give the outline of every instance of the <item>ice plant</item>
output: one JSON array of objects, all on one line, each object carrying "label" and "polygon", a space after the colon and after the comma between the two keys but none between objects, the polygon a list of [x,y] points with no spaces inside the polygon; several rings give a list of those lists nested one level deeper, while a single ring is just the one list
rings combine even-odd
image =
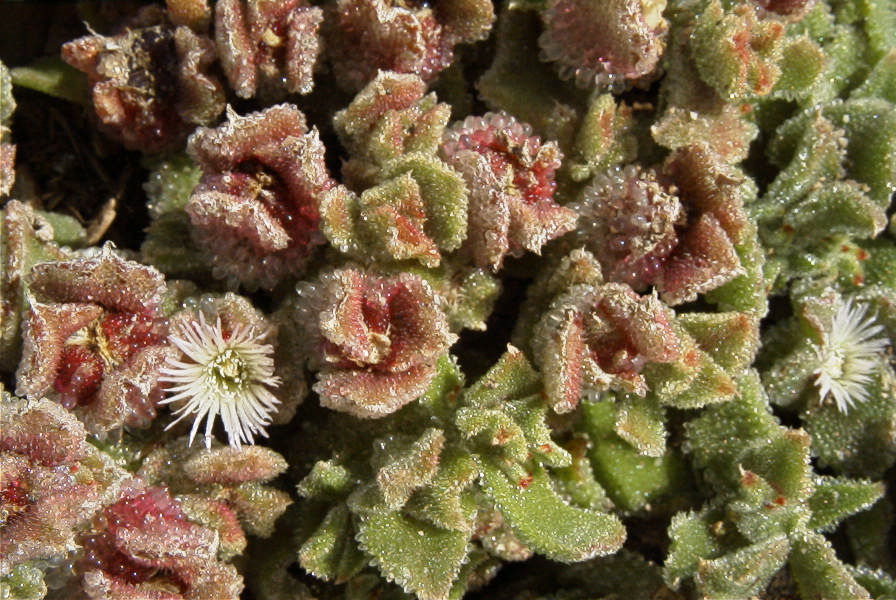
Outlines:
[{"label": "ice plant", "polygon": [[662,54],[667,23],[662,14],[666,4],[665,0],[551,0],[542,12],[545,29],[539,39],[543,59],[557,63],[562,78],[574,78],[578,84],[584,87],[593,85],[623,87],[626,82],[643,79],[654,71]]},{"label": "ice plant", "polygon": [[814,347],[820,364],[814,372],[816,385],[821,401],[832,398],[839,410],[845,414],[857,402],[862,402],[868,399],[866,387],[871,381],[873,372],[881,363],[884,350],[888,344],[887,338],[878,336],[885,330],[881,324],[875,324],[874,316],[868,316],[868,306],[854,304],[851,298],[840,305],[831,322],[830,329],[824,333],[821,345]]},{"label": "ice plant", "polygon": [[[573,411],[583,397],[596,397],[607,391],[624,392],[644,396],[650,387],[642,372],[650,364],[676,363],[692,351],[673,326],[674,313],[654,295],[639,296],[628,285],[603,281],[596,259],[585,250],[576,250],[543,273],[533,286],[517,333],[530,349],[536,365],[542,370],[546,395],[553,410],[559,413]],[[688,362],[699,362],[695,354]]]},{"label": "ice plant", "polygon": [[86,432],[82,424],[69,412],[50,400],[22,400],[10,397],[4,392],[0,397],[0,577],[5,576],[17,565],[36,560],[62,560],[76,548],[75,534],[101,507],[106,495],[126,473],[116,468],[85,440]]},{"label": "ice plant", "polygon": [[167,485],[172,495],[176,497],[191,520],[217,531],[220,539],[220,554],[233,557],[245,550],[248,534],[268,538],[273,531],[275,522],[292,502],[289,495],[268,483],[287,469],[285,458],[269,448],[257,445],[236,447],[213,444],[212,448],[190,447],[186,436],[181,436],[147,454],[137,473],[146,482],[155,485]]},{"label": "ice plant", "polygon": [[783,428],[766,407],[768,403],[754,371],[738,380],[739,400],[711,407],[687,425],[685,442],[695,467],[704,474],[706,486],[713,490],[714,500],[697,511],[681,511],[673,517],[669,529],[671,544],[664,568],[664,578],[675,589],[690,578],[699,597],[750,597],[765,588],[771,578],[785,566],[793,576],[802,597],[869,599],[873,597],[860,585],[821,532],[833,531],[843,519],[874,504],[884,492],[882,484],[858,479],[816,474],[810,464],[810,438],[804,430]]},{"label": "ice plant", "polygon": [[764,336],[764,344],[757,363],[762,367],[763,382],[772,402],[784,410],[797,411],[802,425],[812,437],[812,451],[820,466],[853,476],[878,477],[896,460],[896,446],[893,442],[892,425],[896,409],[896,380],[886,347],[892,332],[891,310],[893,294],[889,289],[876,289],[878,280],[869,277],[867,285],[846,294],[823,282],[797,282],[792,302],[794,317],[775,324]]},{"label": "ice plant", "polygon": [[37,264],[26,278],[29,294],[29,307],[24,317],[23,358],[17,372],[17,388],[19,395],[50,398],[75,411],[91,432],[100,434],[122,426],[147,427],[156,414],[155,403],[162,398],[158,382],[159,371],[170,350],[165,340],[166,328],[160,305],[166,288],[163,276],[154,269],[119,257],[109,246],[94,256]]},{"label": "ice plant", "polygon": [[573,461],[570,453],[552,439],[546,418],[549,410],[537,375],[519,350],[511,346],[480,380],[465,388],[459,369],[450,359],[438,359],[433,384],[421,400],[381,419],[360,423],[344,415],[332,415],[326,431],[345,441],[327,460],[318,460],[297,486],[316,525],[298,530],[300,564],[319,578],[347,580],[368,565],[421,600],[443,600],[488,580],[496,560],[522,560],[536,552],[557,561],[572,562],[614,553],[626,538],[621,522],[595,503],[568,501],[580,489],[597,487],[589,473],[581,473],[573,482],[559,473]]},{"label": "ice plant", "polygon": [[425,94],[426,86],[418,76],[381,72],[355,98],[348,107],[334,115],[335,129],[352,155],[343,165],[342,172],[346,185],[334,188],[321,204],[322,229],[332,245],[359,260],[366,260],[372,256],[381,262],[415,260],[429,267],[436,267],[442,262],[442,254],[457,249],[466,235],[467,207],[467,190],[460,175],[436,156],[436,150],[451,112],[447,104],[437,102],[435,94]]},{"label": "ice plant", "polygon": [[116,502],[105,508],[94,520],[91,529],[79,538],[84,554],[78,562],[78,570],[83,580],[83,589],[89,599],[127,600],[138,597],[177,600],[204,599],[237,600],[243,586],[242,579],[234,567],[217,559],[218,537],[214,531],[189,521],[179,503],[163,487],[148,487],[139,480],[133,480],[126,485]]},{"label": "ice plant", "polygon": [[182,404],[173,413],[179,416],[168,427],[188,417],[194,418],[190,434],[190,444],[205,418],[205,446],[211,448],[212,430],[216,418],[220,416],[231,445],[239,447],[244,443],[253,444],[255,435],[267,436],[265,428],[271,421],[271,414],[280,402],[270,390],[280,385],[280,378],[274,375],[273,346],[264,342],[266,332],[238,325],[229,330],[223,330],[220,317],[212,326],[206,322],[204,314],[200,312],[198,320],[184,323],[169,336],[169,341],[181,351],[182,356],[177,358],[169,357],[161,372],[161,381],[172,395],[163,400],[162,404]]},{"label": "ice plant", "polygon": [[781,56],[782,42],[785,26],[774,14],[761,11],[762,2],[736,2],[727,10],[719,0],[709,2],[695,21],[691,44],[692,56],[702,79],[726,100],[741,100],[753,95],[760,96],[769,94],[782,72],[778,64]]},{"label": "ice plant", "polygon": [[467,245],[477,266],[499,269],[506,255],[519,256],[526,250],[539,253],[545,243],[573,229],[577,218],[575,211],[557,204],[553,197],[556,184],[553,177],[561,162],[562,154],[555,142],[544,142],[532,133],[531,127],[506,113],[488,113],[482,117],[471,116],[446,131],[440,150],[442,158],[462,174],[469,190],[470,202],[468,222]]},{"label": "ice plant", "polygon": [[333,69],[339,73],[339,84],[356,91],[373,79],[379,70],[416,74],[424,80],[429,80],[452,63],[455,44],[477,41],[487,36],[494,18],[494,9],[491,2],[480,0],[465,1],[447,0],[433,4],[392,0],[337,0],[330,8],[325,27],[326,46]]},{"label": "ice plant", "polygon": [[230,111],[227,122],[215,129],[200,128],[189,140],[188,151],[203,169],[203,175],[186,206],[192,224],[194,241],[209,254],[214,274],[234,285],[240,283],[249,288],[272,288],[282,279],[302,273],[314,247],[324,241],[318,229],[318,205],[323,194],[335,185],[324,164],[324,148],[316,130],[308,131],[304,114],[293,105],[281,104],[246,116]]},{"label": "ice plant", "polygon": [[289,93],[309,93],[313,87],[313,75],[321,44],[318,31],[324,16],[321,8],[309,6],[305,0],[224,0],[215,4],[215,37],[222,68],[236,94],[245,99],[259,94],[266,98],[277,98]]},{"label": "ice plant", "polygon": [[158,6],[150,6],[140,12],[122,32],[110,37],[93,34],[67,43],[62,48],[62,58],[77,69],[87,73],[91,88],[91,98],[102,130],[129,149],[145,151],[161,151],[180,146],[195,126],[214,121],[224,108],[223,87],[209,71],[215,57],[213,42],[184,26],[172,26]]},{"label": "ice plant", "polygon": [[672,306],[694,300],[699,295],[717,288],[745,272],[736,246],[744,241],[746,220],[743,204],[745,193],[742,177],[708,146],[702,144],[680,148],[672,153],[660,170],[646,169],[632,164],[597,176],[575,205],[581,216],[581,226],[574,236],[574,243],[582,244],[596,255],[608,280],[625,282],[640,292],[654,284],[664,301]]},{"label": "ice plant", "polygon": [[390,277],[350,268],[324,273],[318,282],[299,284],[296,318],[306,329],[309,363],[318,373],[318,382],[314,387],[323,405],[364,418],[378,418],[393,412],[422,395],[436,374],[436,362],[458,338],[448,330],[448,324],[429,285],[419,277],[404,272]]}]

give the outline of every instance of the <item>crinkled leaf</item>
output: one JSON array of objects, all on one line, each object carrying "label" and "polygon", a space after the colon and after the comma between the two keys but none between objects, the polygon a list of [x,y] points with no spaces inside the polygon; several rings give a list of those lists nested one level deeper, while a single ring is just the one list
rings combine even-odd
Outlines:
[{"label": "crinkled leaf", "polygon": [[302,567],[314,576],[339,583],[345,581],[364,567],[368,560],[358,549],[354,537],[355,532],[348,508],[343,504],[337,504],[327,514],[317,529],[302,545],[299,550],[299,560]]},{"label": "crinkled leaf", "polygon": [[439,248],[449,251],[458,248],[466,236],[467,218],[467,191],[462,177],[454,169],[435,157],[419,153],[408,153],[384,166],[382,177],[388,178],[395,177],[403,173],[410,173],[420,190],[420,194],[427,217],[425,226],[427,234],[435,241]]},{"label": "crinkled leaf", "polygon": [[571,175],[574,181],[582,181],[617,164],[634,160],[637,148],[637,142],[631,131],[633,124],[632,109],[624,103],[617,104],[612,94],[600,94],[592,99],[583,117],[574,142],[574,152],[569,160]]},{"label": "crinkled leaf", "polygon": [[781,97],[789,100],[800,99],[808,95],[818,83],[821,78],[825,73],[826,61],[825,53],[818,43],[806,36],[801,36],[785,40],[779,64],[781,74],[776,83],[772,93],[775,97]]},{"label": "crinkled leaf", "polygon": [[311,472],[300,481],[297,487],[299,495],[311,499],[337,499],[343,497],[350,492],[354,484],[354,480],[348,468],[333,460],[317,461],[312,468]]},{"label": "crinkled leaf", "polygon": [[418,518],[423,518],[442,528],[469,532],[473,524],[476,509],[467,491],[478,478],[479,472],[477,463],[466,453],[455,450],[444,453],[441,458],[438,471],[427,486],[416,491],[404,509]]},{"label": "crinkled leaf", "polygon": [[615,430],[618,435],[646,456],[659,457],[664,454],[666,447],[665,410],[652,398],[644,398],[631,394],[622,394],[618,399],[619,408],[616,419]]},{"label": "crinkled leaf", "polygon": [[464,392],[464,401],[471,406],[494,406],[508,399],[524,397],[536,392],[539,384],[539,378],[521,351],[509,344],[508,349],[491,369],[481,378]]},{"label": "crinkled leaf", "polygon": [[526,460],[529,453],[528,444],[523,430],[513,419],[509,414],[497,409],[487,409],[475,407],[459,408],[455,421],[456,426],[463,436],[469,439],[474,438],[475,447],[480,447],[484,452],[493,448],[499,450],[509,461],[520,462]]},{"label": "crinkled leaf", "polygon": [[401,507],[415,490],[429,483],[438,470],[440,455],[445,443],[445,436],[442,430],[435,428],[428,428],[414,441],[392,438],[379,441],[377,451],[372,459],[381,465],[377,471],[375,479],[387,507],[391,510],[396,510]]},{"label": "crinkled leaf", "polygon": [[707,559],[718,557],[722,553],[722,548],[716,535],[710,532],[709,519],[705,513],[682,512],[674,515],[669,526],[668,533],[671,543],[664,563],[663,574],[665,581],[674,588],[678,588],[682,580],[690,578],[695,574],[700,563]]},{"label": "crinkled leaf", "polygon": [[812,493],[813,485],[809,463],[809,453],[810,437],[802,430],[784,430],[783,433],[758,446],[741,462],[742,468],[758,474],[771,484],[776,491],[788,500],[802,501]]},{"label": "crinkled leaf", "polygon": [[785,536],[781,535],[762,542],[749,546],[715,559],[700,562],[695,579],[702,596],[719,600],[738,600],[752,596],[763,590],[773,576],[785,563],[790,549],[790,544]]},{"label": "crinkled leaf", "polygon": [[730,312],[714,313],[695,312],[680,314],[677,320],[694,339],[702,350],[711,356],[713,360],[729,373],[745,368],[752,363],[759,345],[759,328],[757,319],[750,314],[739,312]]},{"label": "crinkled leaf", "polygon": [[798,239],[816,237],[819,231],[826,235],[841,233],[852,237],[867,238],[876,236],[886,225],[886,215],[883,208],[869,199],[865,193],[866,187],[854,181],[848,180],[829,183],[811,190],[800,204],[799,209],[788,212],[783,219],[783,226],[791,228]]}]

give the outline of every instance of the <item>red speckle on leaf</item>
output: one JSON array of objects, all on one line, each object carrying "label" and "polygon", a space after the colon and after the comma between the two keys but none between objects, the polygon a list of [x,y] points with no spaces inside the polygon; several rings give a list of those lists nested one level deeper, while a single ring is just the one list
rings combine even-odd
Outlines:
[{"label": "red speckle on leaf", "polygon": [[509,440],[511,436],[507,430],[502,428],[495,433],[494,437],[494,441],[496,445],[505,445]]},{"label": "red speckle on leaf", "polygon": [[13,511],[27,507],[29,503],[28,489],[22,480],[14,477],[0,492],[0,505],[6,510],[13,509]]},{"label": "red speckle on leaf", "polygon": [[159,570],[155,567],[138,564],[115,547],[113,535],[107,531],[97,534],[85,536],[81,542],[84,550],[84,558],[85,568],[101,570],[114,578],[133,585],[147,581]]},{"label": "red speckle on leaf", "polygon": [[533,480],[533,476],[531,474],[524,477],[519,480],[518,485],[521,489],[527,489],[531,484]]},{"label": "red speckle on leaf", "polygon": [[69,345],[62,351],[60,365],[53,383],[53,389],[60,395],[59,400],[62,405],[70,409],[76,406],[83,406],[91,403],[100,387],[105,370],[102,360],[96,353],[87,347],[80,345]]},{"label": "red speckle on leaf", "polygon": [[123,312],[113,312],[106,314],[101,323],[101,327],[111,351],[114,353],[116,362],[123,362],[139,349],[152,345],[162,343],[163,339],[158,333],[153,319],[147,316]]}]

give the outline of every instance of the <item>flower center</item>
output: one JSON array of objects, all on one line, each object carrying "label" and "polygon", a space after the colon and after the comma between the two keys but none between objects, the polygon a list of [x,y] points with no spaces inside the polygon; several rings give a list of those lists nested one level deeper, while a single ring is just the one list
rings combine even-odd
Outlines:
[{"label": "flower center", "polygon": [[830,378],[837,380],[844,376],[846,359],[845,353],[840,348],[831,348],[825,353],[824,362],[821,368]]},{"label": "flower center", "polygon": [[207,364],[206,369],[208,374],[220,387],[230,391],[237,389],[247,381],[250,377],[250,369],[238,352],[232,349],[227,349],[216,356]]}]

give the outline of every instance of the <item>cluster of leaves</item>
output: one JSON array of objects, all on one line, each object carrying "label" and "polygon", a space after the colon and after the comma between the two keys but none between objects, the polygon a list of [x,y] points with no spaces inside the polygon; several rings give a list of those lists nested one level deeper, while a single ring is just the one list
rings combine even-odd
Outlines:
[{"label": "cluster of leaves", "polygon": [[[169,0],[140,7],[123,6],[113,21],[86,2],[70,10],[90,23],[89,34],[63,44],[60,58],[0,70],[0,294],[0,598],[218,599],[250,594],[255,600],[410,598],[440,600],[478,594],[501,598],[896,598],[894,463],[896,459],[896,376],[890,347],[896,337],[896,9],[889,0],[446,0],[432,3],[385,0]],[[125,248],[98,244],[115,214],[107,210],[90,223],[45,209],[26,156],[16,155],[14,95],[28,88],[87,106],[101,135],[124,148],[146,176],[141,193],[116,199],[121,206],[146,205],[147,228]],[[511,582],[513,562],[538,561],[538,570]]]}]

